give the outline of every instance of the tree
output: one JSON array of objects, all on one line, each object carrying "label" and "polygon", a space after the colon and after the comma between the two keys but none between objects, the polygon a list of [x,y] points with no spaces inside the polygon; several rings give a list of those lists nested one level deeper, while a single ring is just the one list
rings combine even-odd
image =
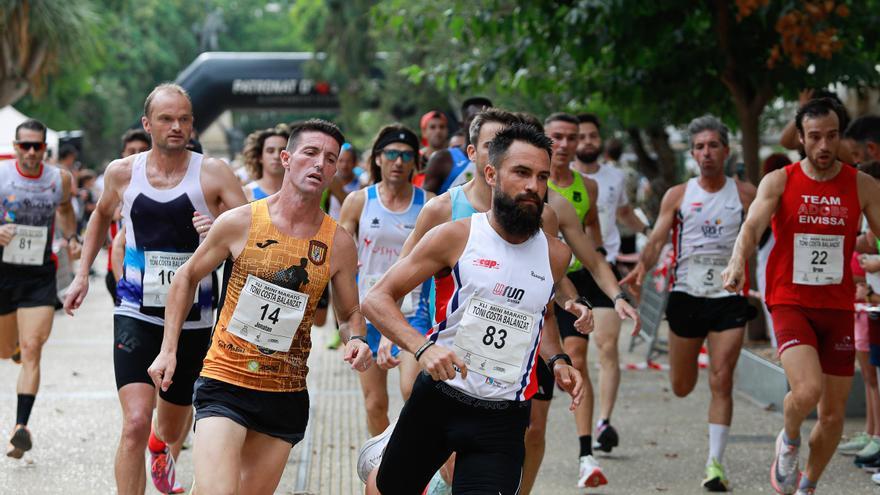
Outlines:
[{"label": "tree", "polygon": [[95,17],[87,0],[69,0],[63,3],[51,0],[0,0],[0,108],[11,104],[23,97],[28,91],[42,89],[47,76],[58,70],[60,60],[80,58],[92,48],[92,38],[91,31]]},{"label": "tree", "polygon": [[383,10],[384,15],[409,19],[420,16],[432,19],[424,24],[451,33],[451,39],[440,45],[459,49],[432,52],[419,66],[407,68],[412,77],[430,78],[440,87],[490,88],[518,96],[527,106],[553,101],[557,108],[590,109],[597,102],[610,109],[628,126],[661,128],[667,124],[681,124],[702,113],[713,112],[740,129],[745,162],[750,180],[759,180],[758,153],[761,114],[772,97],[794,97],[803,87],[822,87],[837,81],[854,87],[878,83],[879,75],[874,65],[878,55],[877,1],[794,0],[780,3],[766,0],[709,1],[671,0],[649,3],[638,0],[592,1],[542,1],[525,3],[508,0],[494,0],[477,4],[460,0],[449,3],[411,6],[409,1],[395,0]]}]

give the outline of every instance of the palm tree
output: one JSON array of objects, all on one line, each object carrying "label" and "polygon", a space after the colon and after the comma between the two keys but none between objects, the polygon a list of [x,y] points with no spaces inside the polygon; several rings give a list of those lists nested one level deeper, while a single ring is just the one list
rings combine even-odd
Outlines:
[{"label": "palm tree", "polygon": [[59,61],[67,63],[78,61],[94,47],[94,32],[95,18],[90,0],[0,0],[0,108],[13,103],[32,90],[39,90],[48,76],[57,70]]}]

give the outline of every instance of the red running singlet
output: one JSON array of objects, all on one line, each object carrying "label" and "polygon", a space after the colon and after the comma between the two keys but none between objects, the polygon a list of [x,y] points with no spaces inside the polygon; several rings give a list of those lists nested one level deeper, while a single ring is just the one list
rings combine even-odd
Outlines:
[{"label": "red running singlet", "polygon": [[822,182],[811,179],[804,173],[800,161],[785,167],[787,182],[772,222],[775,244],[768,261],[767,270],[768,306],[781,305],[794,305],[806,308],[853,310],[854,286],[850,262],[859,228],[861,210],[857,189],[857,169],[845,164],[833,179]]}]

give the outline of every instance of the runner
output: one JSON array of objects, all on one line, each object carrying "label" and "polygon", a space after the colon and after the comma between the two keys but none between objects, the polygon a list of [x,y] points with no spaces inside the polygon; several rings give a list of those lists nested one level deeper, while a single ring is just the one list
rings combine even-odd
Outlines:
[{"label": "runner", "polygon": [[669,341],[670,382],[677,397],[687,397],[695,388],[699,375],[698,358],[702,347],[707,341],[709,356],[709,383],[711,394],[708,416],[709,428],[709,450],[703,487],[712,492],[725,492],[731,488],[723,463],[733,411],[733,375],[743,342],[745,324],[755,311],[742,294],[730,295],[722,286],[720,274],[731,255],[733,243],[756,193],[755,186],[725,176],[725,166],[729,153],[728,129],[714,116],[707,115],[694,119],[688,126],[691,154],[700,167],[700,175],[669,189],[664,196],[656,224],[635,268],[623,281],[637,290],[641,287],[646,273],[655,266],[671,233],[675,254],[671,289],[666,314],[670,328]]},{"label": "runner", "polygon": [[280,193],[235,209],[220,217],[192,258],[178,270],[170,289],[162,350],[148,371],[163,392],[176,386],[181,355],[178,345],[188,309],[186,302],[193,298],[198,282],[211,273],[218,264],[226,260],[225,280],[219,317],[201,375],[195,386],[196,421],[194,446],[195,482],[193,493],[208,494],[241,492],[260,494],[275,493],[292,447],[303,438],[309,414],[309,397],[306,389],[307,361],[311,346],[310,331],[317,300],[331,279],[343,324],[352,334],[346,345],[344,360],[358,371],[365,371],[371,363],[355,283],[357,256],[353,239],[320,209],[321,193],[334,175],[337,156],[344,139],[336,125],[320,120],[311,120],[292,126],[288,145],[281,155],[285,175]]},{"label": "runner", "polygon": [[[465,148],[450,147],[444,150],[439,150],[431,156],[425,169],[424,189],[436,194],[441,194],[451,187],[464,184],[475,175],[475,165],[468,159]],[[473,97],[465,100],[461,106],[462,128],[467,130],[475,116],[484,109],[492,107],[491,101],[483,97]],[[466,140],[469,132],[465,133]]]},{"label": "runner", "polygon": [[[740,291],[745,283],[745,260],[751,257],[760,235],[772,220],[775,243],[767,268],[768,304],[770,308],[782,363],[791,389],[784,399],[784,427],[777,438],[771,473],[771,485],[780,493],[812,494],[841,437],[846,401],[854,374],[853,317],[853,295],[855,290],[849,264],[863,211],[873,232],[880,232],[880,189],[873,178],[837,160],[841,131],[842,107],[829,99],[814,99],[804,104],[796,114],[796,127],[807,158],[763,177],[751,211],[738,236],[731,260],[722,275],[726,289]],[[805,417],[819,405],[819,418],[810,435],[810,453],[802,476],[799,468],[800,429]]]},{"label": "runner", "polygon": [[448,120],[446,116],[442,111],[432,110],[422,115],[420,122],[420,127],[422,138],[420,143],[424,146],[419,150],[425,165],[434,152],[445,149],[449,146],[448,141],[449,134],[448,129]]},{"label": "runner", "polygon": [[245,166],[253,180],[243,188],[248,201],[262,199],[277,192],[281,188],[284,174],[280,159],[280,153],[286,146],[289,134],[287,126],[282,124],[276,127],[253,132],[247,137],[243,153]]},{"label": "runner", "polygon": [[[365,312],[391,340],[414,353],[426,373],[422,373],[395,426],[365,444],[358,463],[359,473],[367,481],[367,493],[419,493],[437,469],[455,451],[457,455],[453,492],[517,493],[524,459],[524,435],[528,422],[529,398],[537,391],[536,360],[539,349],[549,360],[559,384],[573,396],[572,410],[580,399],[581,379],[561,352],[557,336],[550,326],[542,340],[543,320],[555,288],[570,258],[570,250],[540,230],[540,220],[549,169],[550,141],[533,127],[517,123],[497,133],[490,146],[490,165],[485,168],[487,182],[494,188],[492,210],[437,227],[425,237],[381,279],[364,301]],[[448,300],[443,321],[432,330],[427,341],[408,325],[393,301],[439,271],[452,271],[455,289]],[[578,329],[589,330],[589,308],[570,299],[565,302],[567,309],[578,315]]]},{"label": "runner", "polygon": [[328,214],[335,220],[339,220],[343,203],[348,195],[360,189],[359,177],[354,173],[357,166],[357,152],[351,143],[343,143],[337,163],[337,172],[334,176],[328,189],[329,193],[329,203]]},{"label": "runner", "polygon": [[[579,122],[575,116],[564,113],[553,113],[546,118],[544,124],[545,134],[553,140],[553,154],[549,187],[570,202],[575,209],[583,230],[589,233],[596,246],[602,246],[601,231],[595,204],[598,193],[598,186],[595,181],[570,168],[578,146]],[[565,351],[572,358],[573,366],[580,371],[584,381],[584,398],[575,414],[579,447],[579,471],[577,487],[594,487],[606,484],[607,479],[593,455],[592,444],[593,389],[587,363],[588,337],[576,331],[573,325],[573,319],[556,307],[556,316]],[[627,303],[625,293],[618,291],[613,300],[601,292],[593,278],[578,259],[573,259],[566,275],[574,284],[580,295],[586,297],[595,306],[616,307],[619,299]]]},{"label": "runner", "polygon": [[[633,231],[647,233],[647,226],[635,215],[626,195],[626,174],[612,165],[599,164],[598,160],[602,152],[602,143],[599,120],[594,114],[579,114],[578,144],[572,168],[595,181],[598,186],[598,196],[595,200],[595,208],[598,214],[605,257],[616,278],[620,278],[616,263],[621,245],[621,235],[617,225],[618,219]],[[592,337],[598,351],[600,368],[599,381],[599,419],[596,424],[597,435],[593,447],[609,454],[619,443],[618,433],[610,422],[620,382],[620,368],[618,346],[621,323],[610,300],[596,284],[587,284],[588,298],[594,305],[596,324]]]},{"label": "runner", "polygon": [[0,230],[0,309],[0,347],[3,359],[11,359],[16,352],[20,352],[20,369],[16,388],[17,398],[16,422],[6,455],[19,460],[32,446],[32,436],[27,426],[40,384],[40,365],[42,349],[48,338],[52,328],[56,298],[56,270],[52,248],[57,211],[61,233],[73,249],[77,249],[76,221],[71,202],[73,186],[71,174],[43,162],[46,150],[46,126],[37,120],[29,119],[16,126],[14,145],[15,160],[0,162],[0,196],[2,200]]},{"label": "runner", "polygon": [[[204,279],[187,315],[180,347],[180,361],[174,386],[159,392],[158,403],[152,380],[145,370],[160,350],[162,326],[171,278],[198,246],[212,219],[225,208],[245,204],[245,199],[237,179],[225,163],[185,149],[193,122],[191,101],[184,89],[174,84],[163,84],[156,87],[146,99],[142,124],[152,138],[153,150],[112,162],[105,173],[105,188],[88,227],[80,265],[65,302],[65,308],[69,314],[78,309],[88,290],[88,273],[117,207],[121,202],[126,232],[124,274],[118,285],[120,304],[114,311],[114,369],[123,415],[122,434],[116,456],[115,473],[119,494],[144,493],[143,450],[149,446],[153,481],[159,491],[165,493],[182,490],[176,482],[171,444],[177,450],[185,435],[192,401],[192,387],[209,344],[215,299],[211,276]],[[154,406],[157,410],[155,426],[151,435],[151,419]]]},{"label": "runner", "polygon": [[[343,206],[339,224],[357,239],[359,268],[358,273],[358,290],[361,300],[399,257],[405,241],[414,227],[420,210],[433,195],[411,184],[410,179],[419,158],[418,150],[419,138],[405,126],[395,124],[383,127],[375,138],[369,160],[370,166],[378,181],[364,190],[348,195]],[[373,357],[377,358],[377,366],[361,374],[360,379],[367,415],[367,426],[371,436],[378,435],[389,426],[388,410],[387,369],[400,365],[400,388],[404,401],[408,399],[418,372],[418,364],[410,353],[405,352],[401,355],[398,348],[385,339],[380,346],[381,335],[374,325],[368,320],[366,337]],[[427,304],[421,304],[421,286],[401,300],[401,310],[410,324],[424,335],[430,327]]]},{"label": "runner", "polygon": [[[475,178],[463,186],[456,186],[429,202],[420,214],[415,229],[405,245],[401,256],[407,255],[415,244],[432,228],[447,222],[470,217],[472,213],[488,211],[493,191],[486,182],[483,171],[488,163],[488,149],[491,139],[505,126],[518,122],[529,124],[541,130],[541,122],[529,114],[512,114],[501,109],[489,108],[478,114],[471,124],[468,157],[477,165]],[[613,275],[585,232],[575,210],[562,196],[550,190],[547,195],[547,202],[552,208],[544,209],[542,224],[545,235],[556,236],[560,233],[578,258],[585,260],[589,269],[594,270],[602,283],[603,288],[617,294],[619,289]],[[533,397],[529,426],[526,432],[525,441],[526,450],[521,493],[528,494],[534,484],[544,455],[546,426],[554,387],[553,377],[540,356],[538,366],[538,390]],[[621,317],[629,316],[638,321],[637,312],[624,301],[620,301]],[[436,278],[436,284],[448,291],[452,286],[452,279],[448,276]],[[432,486],[441,482],[436,476],[432,481]],[[435,321],[442,319],[442,307]],[[550,319],[547,324],[554,325],[556,319]]]}]

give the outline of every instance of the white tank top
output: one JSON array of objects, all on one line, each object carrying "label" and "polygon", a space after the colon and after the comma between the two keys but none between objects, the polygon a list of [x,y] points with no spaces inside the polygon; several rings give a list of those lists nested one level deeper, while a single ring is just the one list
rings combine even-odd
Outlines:
[{"label": "white tank top", "polygon": [[744,218],[744,212],[735,181],[727,177],[725,184],[719,191],[712,193],[705,191],[698,183],[698,178],[692,178],[687,182],[684,196],[677,214],[673,235],[673,244],[675,256],[675,264],[672,290],[689,294],[698,297],[718,298],[732,295],[722,288],[721,274],[732,255],[732,250]]},{"label": "white tank top", "polygon": [[[203,155],[192,151],[186,174],[178,184],[168,189],[156,189],[148,182],[146,166],[149,151],[138,154],[133,161],[130,183],[124,193],[122,212],[126,235],[123,276],[116,291],[121,301],[114,314],[133,317],[156,325],[163,325],[166,297],[174,273],[197,248],[201,241],[192,223],[193,211],[212,218],[199,181]],[[212,275],[201,280],[194,302],[185,320],[184,329],[211,327],[213,323],[213,292]]]},{"label": "white tank top", "polygon": [[431,329],[429,337],[438,344],[453,350],[467,365],[467,379],[462,379],[460,373],[446,383],[469,395],[480,399],[521,401],[530,399],[537,389],[536,365],[545,309],[553,294],[554,283],[550,263],[548,241],[542,230],[521,244],[509,244],[489,225],[486,213],[474,213],[471,217],[469,238],[460,258],[452,270],[454,289],[446,309],[445,319]]},{"label": "white tank top", "polygon": [[604,247],[607,253],[606,260],[611,263],[615,263],[619,253],[621,244],[621,238],[617,222],[617,213],[618,209],[628,204],[625,189],[626,175],[612,165],[601,164],[597,172],[592,174],[585,174],[590,178],[596,181],[598,186],[598,197],[596,201],[597,212],[599,217],[600,227]]},{"label": "white tank top", "polygon": [[[358,258],[360,265],[358,275],[358,287],[360,299],[363,300],[366,294],[379,279],[398,259],[404,243],[414,228],[418,215],[425,203],[425,191],[414,186],[410,204],[406,210],[399,212],[393,212],[385,207],[378,192],[378,183],[365,189],[366,200],[360,216],[358,230]],[[418,287],[402,300],[401,310],[406,317],[413,316],[417,308],[422,287]]]}]

